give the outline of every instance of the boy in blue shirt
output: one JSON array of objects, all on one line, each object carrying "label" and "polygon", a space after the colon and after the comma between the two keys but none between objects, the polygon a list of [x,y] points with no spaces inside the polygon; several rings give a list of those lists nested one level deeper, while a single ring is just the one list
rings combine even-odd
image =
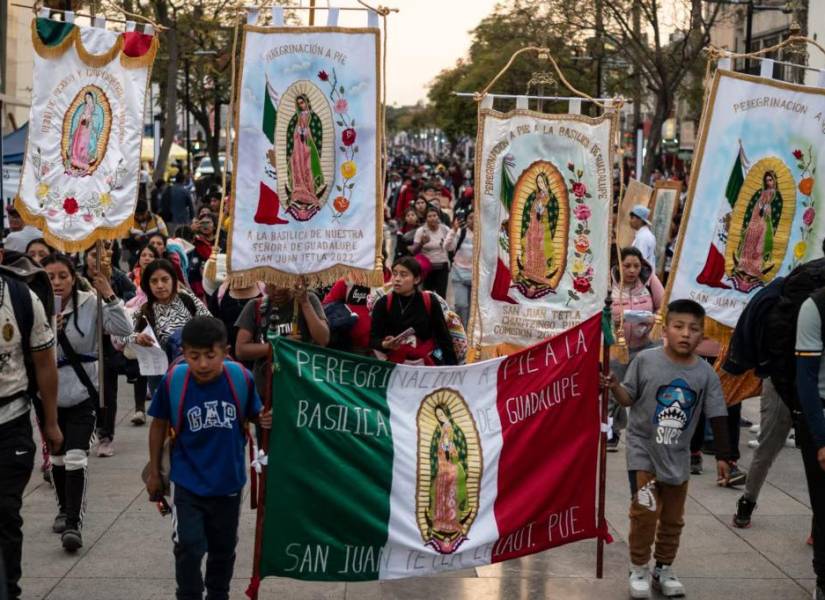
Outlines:
[{"label": "boy in blue shirt", "polygon": [[[174,530],[173,535],[178,600],[203,600],[204,582],[208,600],[228,600],[234,564],[242,490],[246,482],[246,466],[244,454],[246,420],[257,422],[263,428],[271,428],[271,411],[264,412],[250,373],[238,363],[227,362],[227,331],[219,319],[201,316],[192,318],[182,330],[182,345],[185,362],[169,370],[158,387],[148,414],[153,417],[149,435],[150,461],[146,486],[151,499],[161,499],[164,490],[160,472],[163,444],[170,426],[174,433],[170,475]],[[205,579],[200,571],[204,555],[208,553]]]}]

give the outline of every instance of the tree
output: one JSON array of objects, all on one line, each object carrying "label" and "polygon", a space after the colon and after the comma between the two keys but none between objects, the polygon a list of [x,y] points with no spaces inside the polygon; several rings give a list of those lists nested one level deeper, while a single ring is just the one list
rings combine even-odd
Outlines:
[{"label": "tree", "polygon": [[644,91],[648,91],[654,101],[650,135],[646,144],[646,152],[642,177],[647,178],[654,168],[660,150],[662,125],[673,111],[680,90],[684,90],[690,75],[700,73],[704,64],[702,52],[710,41],[710,32],[720,13],[720,3],[705,4],[702,0],[673,0],[669,3],[658,0],[601,0],[586,4],[578,0],[552,0],[555,9],[567,15],[570,26],[581,31],[591,30],[615,48],[616,54],[632,66],[634,77],[626,79],[638,105]]},{"label": "tree", "polygon": [[[554,10],[551,2],[544,0],[512,0],[501,4],[472,31],[472,40],[467,59],[458,61],[455,67],[442,71],[433,81],[428,95],[435,125],[442,129],[452,143],[462,135],[474,135],[476,128],[477,105],[472,99],[456,97],[452,91],[480,91],[505,65],[513,53],[526,46],[540,46],[550,48],[552,55],[566,72],[565,76],[578,89],[593,94],[595,86],[594,72],[581,68],[578,57],[586,40],[570,22]],[[535,52],[521,55],[495,85],[493,91],[504,93],[527,93],[527,84],[535,72],[553,72],[551,65],[540,60]],[[558,84],[555,90],[544,89],[545,94],[556,93],[569,96],[564,85]],[[539,90],[534,88],[529,91],[535,95]]]}]

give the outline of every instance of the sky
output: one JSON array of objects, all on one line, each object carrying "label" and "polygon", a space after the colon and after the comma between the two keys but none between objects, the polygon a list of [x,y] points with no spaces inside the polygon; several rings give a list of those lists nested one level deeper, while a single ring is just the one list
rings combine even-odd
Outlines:
[{"label": "sky", "polygon": [[[426,99],[427,86],[440,71],[453,66],[458,59],[466,55],[471,40],[469,31],[494,10],[497,0],[382,0],[380,4],[394,8],[399,8],[399,12],[388,15],[387,86],[388,104],[407,105]],[[362,12],[342,11],[339,22],[340,26],[365,26],[366,17]],[[326,11],[318,11],[318,18],[326,20]],[[319,0],[316,5],[325,6],[324,0]],[[334,5],[351,5],[334,1]]]}]

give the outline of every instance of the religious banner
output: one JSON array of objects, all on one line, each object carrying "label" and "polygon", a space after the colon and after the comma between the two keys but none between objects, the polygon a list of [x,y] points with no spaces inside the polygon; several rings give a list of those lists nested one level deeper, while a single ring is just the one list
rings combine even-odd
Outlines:
[{"label": "religious banner", "polygon": [[630,225],[630,212],[634,206],[641,205],[649,208],[654,189],[636,180],[630,180],[624,191],[624,195],[619,205],[618,214],[616,222],[616,237],[619,248],[623,248],[631,245],[635,237],[635,232]]},{"label": "religious banner", "polygon": [[473,300],[472,348],[481,349],[483,357],[497,354],[499,345],[529,346],[577,324],[602,308],[607,293],[612,193],[612,155],[615,130],[612,113],[596,118],[573,115],[551,115],[519,109],[505,114],[486,108],[480,109],[476,160],[475,261]]},{"label": "religious banner", "polygon": [[596,497],[600,432],[598,371],[601,337],[601,315],[596,315],[555,338],[510,356],[464,366],[433,368],[393,364],[280,338],[276,341],[273,407],[274,418],[269,454],[259,568],[261,577],[276,576],[312,580],[351,581],[411,577],[504,561],[582,539],[608,535],[597,523]]},{"label": "religious banner", "polygon": [[676,254],[668,289],[669,299],[690,298],[703,305],[712,322],[707,330],[710,335],[724,341],[750,298],[776,277],[786,275],[796,266],[822,254],[819,242],[823,237],[823,220],[820,206],[823,190],[815,175],[825,168],[824,154],[820,150],[825,133],[825,90],[721,70],[715,74],[705,112]]},{"label": "religious banner", "polygon": [[32,99],[23,172],[15,204],[24,220],[42,230],[46,241],[64,251],[74,252],[86,249],[98,239],[117,239],[129,234],[138,193],[144,105],[151,67],[159,45],[156,36],[135,31],[116,32],[100,27],[85,27],[46,18],[32,20],[32,42],[35,49]]},{"label": "religious banner", "polygon": [[379,32],[378,28],[352,29],[333,27],[263,27],[248,24],[244,28],[243,60],[236,127],[234,189],[231,195],[232,224],[229,235],[228,268],[231,277],[250,282],[260,280],[287,285],[303,275],[315,283],[329,283],[346,274],[359,274],[374,285],[382,283],[380,242],[383,225],[383,203],[380,164],[381,131],[379,96]]},{"label": "religious banner", "polygon": [[680,181],[658,181],[655,186],[650,215],[651,228],[656,242],[655,252],[656,270],[657,276],[662,279],[666,264],[666,251],[677,230],[675,219],[680,207],[680,198],[682,185]]}]

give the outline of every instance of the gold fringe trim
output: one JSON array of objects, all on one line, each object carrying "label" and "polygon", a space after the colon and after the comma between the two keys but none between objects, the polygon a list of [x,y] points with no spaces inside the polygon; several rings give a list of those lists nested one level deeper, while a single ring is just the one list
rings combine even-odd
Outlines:
[{"label": "gold fringe trim", "polygon": [[159,47],[159,41],[157,35],[154,36],[149,50],[141,56],[137,57],[132,57],[128,56],[124,53],[121,53],[120,60],[122,67],[130,69],[148,67],[152,65],[156,57]]},{"label": "gold fringe trim", "polygon": [[75,42],[79,37],[79,31],[76,26],[60,43],[54,46],[47,46],[40,37],[37,31],[36,23],[37,19],[33,18],[31,23],[32,43],[36,52],[41,58],[48,59],[54,59],[63,55]]},{"label": "gold fringe trim", "polygon": [[705,318],[704,333],[705,337],[718,341],[723,347],[727,347],[730,343],[733,331],[733,328],[724,325],[708,317]]},{"label": "gold fringe trim", "polygon": [[24,222],[41,230],[44,238],[48,244],[64,253],[73,253],[85,251],[99,240],[117,240],[128,236],[130,230],[134,225],[134,218],[131,214],[125,221],[114,227],[98,227],[88,236],[80,240],[67,240],[56,235],[47,227],[46,218],[32,214],[19,196],[15,196],[14,204]]},{"label": "gold fringe trim", "polygon": [[378,287],[383,285],[383,271],[369,271],[357,269],[344,265],[336,265],[320,272],[306,275],[295,274],[283,272],[271,267],[261,267],[228,273],[226,280],[235,285],[245,287],[253,285],[258,281],[284,288],[294,288],[298,283],[303,282],[310,288],[316,288],[331,285],[343,277],[351,276],[364,285],[371,287]]},{"label": "gold fringe trim", "polygon": [[115,59],[122,49],[123,45],[123,39],[122,35],[118,35],[114,44],[109,50],[99,54],[93,54],[86,49],[82,42],[80,31],[76,28],[75,43],[75,49],[80,60],[85,64],[93,68],[100,68],[108,64]]}]

